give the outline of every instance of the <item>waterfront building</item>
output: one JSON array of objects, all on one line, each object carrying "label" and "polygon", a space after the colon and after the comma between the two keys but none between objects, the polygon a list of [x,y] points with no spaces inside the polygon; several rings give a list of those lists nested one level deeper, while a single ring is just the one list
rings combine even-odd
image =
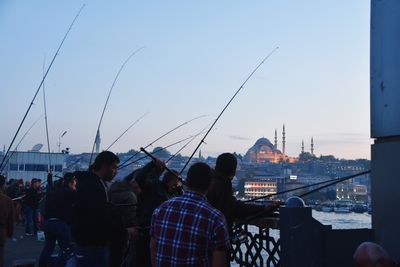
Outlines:
[{"label": "waterfront building", "polygon": [[41,152],[37,150],[33,150],[25,152],[23,151],[10,152],[11,157],[7,164],[5,168],[6,172],[7,179],[23,179],[25,182],[34,178],[38,178],[44,180],[47,178],[49,163],[50,162],[51,166],[51,170],[56,173],[62,171],[65,166],[65,154],[61,153],[53,153]]},{"label": "waterfront building", "polygon": [[245,197],[250,198],[265,196],[271,194],[275,194],[277,191],[277,182],[276,180],[272,178],[268,178],[254,177],[255,178],[245,181],[244,188]]}]

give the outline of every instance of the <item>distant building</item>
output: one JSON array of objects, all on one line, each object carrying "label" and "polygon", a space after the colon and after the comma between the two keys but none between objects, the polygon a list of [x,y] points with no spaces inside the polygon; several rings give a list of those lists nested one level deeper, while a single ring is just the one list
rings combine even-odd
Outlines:
[{"label": "distant building", "polygon": [[49,159],[51,163],[51,169],[55,172],[61,172],[63,168],[65,161],[65,154],[59,153],[45,153],[37,151],[33,151],[23,152],[20,151],[16,152],[10,152],[11,157],[6,166],[6,175],[8,179],[23,179],[24,181],[29,180],[33,178],[38,178],[44,180],[47,178]]},{"label": "distant building", "polygon": [[263,138],[258,139],[254,145],[248,150],[244,157],[244,161],[249,162],[255,164],[263,164],[268,162],[273,163],[278,163],[286,160],[286,157],[280,150],[276,149],[276,145],[274,146],[268,139],[263,137]]},{"label": "distant building", "polygon": [[364,202],[364,203],[368,201],[368,192],[367,187],[368,186],[364,185],[349,183],[341,183],[336,186],[336,196],[338,200],[349,200],[359,202]]},{"label": "distant building", "polygon": [[298,160],[298,158],[292,157],[288,157],[286,153],[286,134],[285,125],[283,125],[282,134],[282,151],[278,149],[278,140],[277,131],[275,128],[274,145],[268,139],[264,137],[257,140],[255,144],[248,150],[243,159],[246,162],[254,164],[277,163],[283,162],[296,163]]},{"label": "distant building", "polygon": [[277,191],[277,183],[276,179],[270,178],[259,178],[255,177],[255,178],[245,181],[244,188],[244,193],[246,197],[251,198],[265,196],[271,194],[275,194]]}]

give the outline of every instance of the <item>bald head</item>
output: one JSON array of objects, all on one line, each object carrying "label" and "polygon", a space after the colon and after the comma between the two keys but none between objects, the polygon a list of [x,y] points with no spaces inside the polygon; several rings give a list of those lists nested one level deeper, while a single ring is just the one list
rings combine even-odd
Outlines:
[{"label": "bald head", "polygon": [[386,251],[382,247],[377,244],[370,242],[364,242],[357,248],[353,256],[354,263],[356,267],[392,267],[393,265]]}]

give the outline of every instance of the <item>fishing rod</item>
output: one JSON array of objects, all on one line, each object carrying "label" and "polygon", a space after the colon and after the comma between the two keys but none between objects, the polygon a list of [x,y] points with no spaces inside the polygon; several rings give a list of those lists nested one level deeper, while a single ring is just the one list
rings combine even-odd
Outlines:
[{"label": "fishing rod", "polygon": [[3,171],[7,165],[9,161],[12,157],[15,152],[17,151],[19,146],[30,131],[41,119],[43,117],[43,113],[28,129],[24,134],[18,143],[15,147],[13,151],[11,151],[11,152],[4,164],[2,170],[1,168],[0,173],[3,173]]},{"label": "fishing rod", "polygon": [[143,118],[150,113],[148,112],[147,112],[144,114],[129,126],[123,133],[108,146],[106,150],[107,152],[116,142],[120,141],[118,140],[124,136],[122,135],[124,135],[135,125]]},{"label": "fishing rod", "polygon": [[[152,145],[167,135],[171,133],[181,127],[193,121],[207,116],[208,115],[202,115],[185,122],[171,130],[164,134],[160,137],[153,141],[148,145],[147,144],[146,148]],[[133,162],[127,163],[129,161],[135,157],[139,154],[140,154],[140,150],[139,152],[137,152],[122,163],[118,168],[118,169],[122,169],[135,163],[142,159],[146,158],[148,156],[145,156],[134,161]],[[166,149],[173,146],[183,142],[193,137],[191,136],[171,144],[159,150],[154,151],[158,152],[164,149]],[[67,168],[70,168],[76,165],[81,159],[82,158],[78,158],[78,159],[68,166]],[[53,176],[58,177],[57,175],[61,173],[60,171]]]},{"label": "fishing rod", "polygon": [[[169,168],[168,167],[164,165],[165,166],[163,166],[166,171],[178,178],[178,179],[182,184],[186,184],[185,183],[181,177]],[[157,160],[158,159],[153,156],[153,155],[148,152],[142,147],[139,149],[143,152],[149,157],[153,160]]]},{"label": "fishing rod", "polygon": [[365,175],[371,173],[371,170],[368,170],[366,171],[352,175],[348,176],[338,180],[339,181],[334,181],[330,183],[314,189],[307,192],[298,196],[301,198],[302,198],[306,196],[314,193],[320,190],[328,187],[339,183],[353,178],[359,176]]},{"label": "fishing rod", "polygon": [[[51,170],[51,161],[50,148],[49,133],[48,128],[47,109],[46,99],[45,88],[45,83],[44,81],[42,85],[43,99],[44,110],[45,120],[45,126],[47,142],[48,152],[48,161],[49,159],[48,168],[48,172],[52,171]],[[45,68],[45,62],[46,58],[44,56],[43,65],[43,74],[44,76]]]},{"label": "fishing rod", "polygon": [[192,137],[191,138],[189,141],[174,154],[164,163],[167,163],[177,156],[181,151],[185,148],[201,134],[204,133],[208,126],[201,130],[198,134],[197,134]]},{"label": "fishing rod", "polygon": [[[154,140],[144,147],[144,149],[146,149],[166,136],[184,126],[195,120],[205,117],[207,117],[207,115],[203,115],[196,117],[187,121],[186,121],[183,123],[170,130]],[[139,151],[137,152],[122,163],[119,167],[120,170],[126,166],[123,166],[141,152]]]},{"label": "fishing rod", "polygon": [[367,171],[344,177],[337,178],[312,184],[299,187],[287,190],[258,197],[250,199],[251,200],[242,201],[245,203],[251,202],[263,199],[270,198],[270,197],[280,195],[299,190],[308,188],[319,185],[330,183],[336,183],[338,180],[339,182],[343,179],[347,180],[352,178],[370,173],[369,169],[368,171]]},{"label": "fishing rod", "polygon": [[261,66],[279,47],[276,47],[264,58],[250,74],[241,85],[228,102],[224,107],[221,112],[216,119],[204,136],[197,146],[180,172],[180,174],[182,174],[193,157],[197,151],[204,142],[206,138],[215,125],[228,107],[235,98],[239,92],[243,89],[245,85],[250,79],[254,74]]},{"label": "fishing rod", "polygon": [[54,62],[62,46],[74,24],[81,12],[85,6],[85,3],[79,10],[69,27],[60,44],[50,63],[33,97],[33,98],[30,103],[16,132],[11,142],[3,159],[0,164],[0,168],[2,168],[4,162],[10,150],[13,145],[18,134],[36,98]]},{"label": "fishing rod", "polygon": [[[156,150],[151,153],[153,154],[159,152],[168,148],[174,146],[190,139],[194,137],[192,136],[190,136],[183,139],[173,143],[161,148]],[[131,165],[143,159],[147,158],[147,155],[144,156],[139,158],[132,162],[125,164],[124,166],[120,165],[121,166],[117,169],[121,169]],[[78,159],[68,166],[67,168],[70,168],[76,165],[81,159],[82,158],[78,158]],[[62,173],[60,172],[59,172],[54,175],[55,177],[59,177],[58,174]],[[137,153],[136,152],[135,156],[139,154],[141,152]],[[199,134],[195,135],[198,136]],[[132,158],[133,157],[129,158],[132,159]]]},{"label": "fishing rod", "polygon": [[[342,182],[353,178],[371,173],[371,169],[366,171],[347,176],[335,179],[334,180],[327,184],[312,190],[306,193],[299,195],[298,197],[302,198],[303,197],[311,194],[320,190],[328,187]],[[266,214],[271,212],[269,211],[262,211],[255,215],[249,217],[245,219],[241,222],[234,226],[234,229],[238,229],[242,226],[252,221],[260,218],[264,216]],[[290,191],[300,190],[298,189],[303,189],[303,187],[300,187]],[[289,190],[285,191],[287,192],[281,192],[278,194],[283,194],[288,192]]]},{"label": "fishing rod", "polygon": [[[183,139],[173,143],[161,148],[157,149],[150,154],[154,154],[153,155],[161,151],[168,149],[168,148],[176,145],[183,142],[193,138],[193,136],[190,136]],[[136,163],[137,162],[148,157],[149,156],[145,155],[129,163],[124,165],[118,168],[121,169]],[[198,136],[200,134],[198,134],[194,136]]]},{"label": "fishing rod", "polygon": [[93,143],[91,154],[89,162],[89,166],[91,165],[94,151],[97,138],[102,122],[105,111],[107,107],[110,96],[118,78],[121,72],[132,57],[145,47],[140,47],[132,53],[129,56],[123,63],[117,73],[111,86],[105,103],[103,108],[99,123],[97,128],[96,135],[96,136]]}]

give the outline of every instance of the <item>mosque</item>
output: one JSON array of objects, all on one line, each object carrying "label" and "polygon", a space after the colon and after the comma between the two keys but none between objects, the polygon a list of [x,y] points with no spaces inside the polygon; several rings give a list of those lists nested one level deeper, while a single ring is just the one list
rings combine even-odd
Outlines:
[{"label": "mosque", "polygon": [[[298,157],[289,157],[286,153],[286,136],[285,125],[283,125],[282,138],[282,150],[278,150],[278,143],[277,130],[275,129],[274,145],[267,138],[263,137],[257,140],[255,144],[248,150],[244,157],[244,161],[255,164],[263,164],[268,162],[271,163],[276,163],[285,162],[294,163],[298,161]],[[311,140],[311,154],[314,155],[314,142],[312,137]],[[302,141],[301,153],[304,153],[304,141]]]}]

